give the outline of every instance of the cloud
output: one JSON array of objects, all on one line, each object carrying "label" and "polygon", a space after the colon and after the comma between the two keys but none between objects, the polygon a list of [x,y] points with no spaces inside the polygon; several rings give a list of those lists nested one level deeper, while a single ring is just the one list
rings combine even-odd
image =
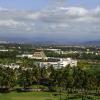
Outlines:
[{"label": "cloud", "polygon": [[[94,9],[87,9],[80,7],[67,7],[69,8],[59,6],[58,7],[51,9],[46,9],[39,11],[22,11],[6,9],[0,8],[0,33],[1,31],[0,35],[4,35],[2,33],[6,33],[7,35],[12,34],[24,36],[32,37],[39,37],[55,39],[61,39],[61,40],[65,39],[73,40],[96,39],[100,39],[100,7],[98,7]],[[60,0],[59,2],[61,2]],[[89,37],[90,36],[92,37]]]}]

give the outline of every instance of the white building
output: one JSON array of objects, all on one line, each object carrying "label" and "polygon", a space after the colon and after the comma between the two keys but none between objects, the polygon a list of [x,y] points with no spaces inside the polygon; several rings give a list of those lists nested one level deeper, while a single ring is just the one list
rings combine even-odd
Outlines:
[{"label": "white building", "polygon": [[24,57],[31,58],[34,56],[30,54],[23,54],[21,55],[17,55],[17,57],[26,58]]},{"label": "white building", "polygon": [[10,68],[14,70],[15,69],[19,69],[21,67],[18,65],[14,64],[4,65],[0,64],[2,67]]},{"label": "white building", "polygon": [[0,49],[0,52],[8,52],[10,50],[6,49]]},{"label": "white building", "polygon": [[72,67],[77,66],[77,60],[74,60],[70,58],[65,58],[67,59],[60,58],[60,61],[54,62],[39,62],[40,67],[47,67],[52,65],[54,68],[59,69],[57,68],[67,67],[65,66],[70,65]]}]

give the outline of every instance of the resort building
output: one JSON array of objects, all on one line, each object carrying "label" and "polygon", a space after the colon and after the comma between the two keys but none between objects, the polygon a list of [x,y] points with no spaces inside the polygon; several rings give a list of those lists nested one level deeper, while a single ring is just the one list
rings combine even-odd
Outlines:
[{"label": "resort building", "polygon": [[52,66],[56,69],[65,67],[69,65],[70,65],[70,67],[78,66],[77,65],[77,60],[74,60],[70,58],[62,59],[64,58],[59,58],[59,61],[53,62],[39,62],[40,67],[47,67]]},{"label": "resort building", "polygon": [[32,59],[43,60],[47,60],[48,58],[45,54],[42,49],[36,49],[36,51],[32,54],[25,54],[15,56],[18,57],[25,58],[26,57]]},{"label": "resort building", "polygon": [[34,53],[32,58],[34,59],[41,60],[41,59],[46,60],[48,59],[44,52],[42,51],[44,50],[38,50],[35,52]]}]

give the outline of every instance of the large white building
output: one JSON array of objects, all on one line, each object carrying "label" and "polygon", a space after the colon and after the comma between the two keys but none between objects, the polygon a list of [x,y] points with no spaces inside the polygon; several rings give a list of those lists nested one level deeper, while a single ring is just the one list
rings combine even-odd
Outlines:
[{"label": "large white building", "polygon": [[67,59],[63,58],[59,58],[60,60],[61,61],[51,62],[39,62],[40,67],[45,67],[52,66],[57,69],[60,68],[66,67],[66,66],[70,65],[72,67],[77,66],[77,60],[74,60],[70,58],[65,58]]}]

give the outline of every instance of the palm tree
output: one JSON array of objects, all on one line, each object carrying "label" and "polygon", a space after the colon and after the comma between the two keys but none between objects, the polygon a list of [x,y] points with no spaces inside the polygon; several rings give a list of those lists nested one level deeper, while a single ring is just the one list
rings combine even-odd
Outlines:
[{"label": "palm tree", "polygon": [[26,69],[28,70],[23,70],[21,74],[20,75],[20,82],[19,80],[21,87],[22,85],[24,89],[29,88],[32,84],[32,78],[31,74],[32,76],[31,72],[32,74],[31,70],[30,70]]},{"label": "palm tree", "polygon": [[16,85],[16,78],[15,73],[13,69],[7,68],[3,67],[5,68],[1,67],[3,68],[0,67],[1,68],[0,77],[0,87],[5,90],[8,90],[12,88]]}]

